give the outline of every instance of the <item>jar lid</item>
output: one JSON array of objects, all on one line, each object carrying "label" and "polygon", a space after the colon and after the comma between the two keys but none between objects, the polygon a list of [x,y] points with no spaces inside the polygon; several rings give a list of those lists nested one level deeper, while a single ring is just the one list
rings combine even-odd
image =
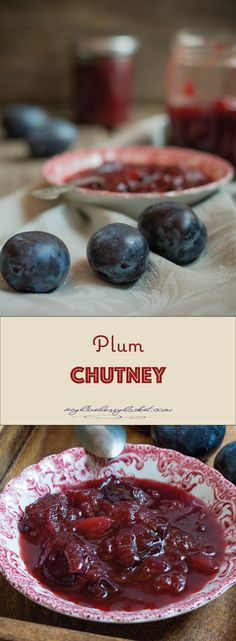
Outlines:
[{"label": "jar lid", "polygon": [[124,57],[134,55],[139,48],[139,42],[136,37],[128,35],[120,35],[118,36],[82,36],[77,43],[75,49],[76,55],[80,58],[87,59],[91,58],[108,56],[113,57],[119,56]]},{"label": "jar lid", "polygon": [[183,49],[191,50],[192,54],[200,52],[204,52],[208,51],[215,54],[213,56],[222,56],[226,55],[231,51],[236,51],[236,33],[229,30],[216,30],[212,31],[211,29],[204,29],[200,31],[192,31],[183,30],[177,31],[173,40],[173,46]]}]

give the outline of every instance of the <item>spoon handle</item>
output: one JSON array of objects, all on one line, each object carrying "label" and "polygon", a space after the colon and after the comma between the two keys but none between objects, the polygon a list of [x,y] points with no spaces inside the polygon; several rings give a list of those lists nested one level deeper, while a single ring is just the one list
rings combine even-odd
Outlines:
[{"label": "spoon handle", "polygon": [[32,196],[38,199],[45,200],[55,200],[65,193],[73,190],[73,188],[75,188],[70,185],[64,185],[60,187],[58,186],[53,186],[41,189],[35,190],[32,192]]},{"label": "spoon handle", "polygon": [[76,188],[81,187],[88,187],[91,183],[95,182],[102,186],[104,181],[101,177],[91,175],[71,182],[66,184],[60,185],[51,186],[41,189],[33,190],[32,195],[36,198],[44,200],[54,200],[58,198],[65,193],[76,190]]}]

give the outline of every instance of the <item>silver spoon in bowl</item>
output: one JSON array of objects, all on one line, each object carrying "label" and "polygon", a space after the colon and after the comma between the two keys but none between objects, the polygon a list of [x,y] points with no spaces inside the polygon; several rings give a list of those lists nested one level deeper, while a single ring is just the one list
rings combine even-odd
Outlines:
[{"label": "silver spoon in bowl", "polygon": [[122,452],[126,444],[126,431],[124,427],[115,425],[110,426],[98,425],[100,426],[89,425],[84,426],[76,426],[76,435],[77,435],[81,445],[88,452],[98,457],[105,458],[114,458]]}]

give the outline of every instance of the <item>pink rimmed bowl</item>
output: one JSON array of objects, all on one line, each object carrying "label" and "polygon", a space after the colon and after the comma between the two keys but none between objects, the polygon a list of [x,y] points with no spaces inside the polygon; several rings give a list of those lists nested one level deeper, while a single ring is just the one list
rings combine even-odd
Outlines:
[{"label": "pink rimmed bowl", "polygon": [[64,195],[69,201],[78,206],[95,205],[125,214],[137,219],[146,207],[163,198],[170,198],[183,201],[187,204],[192,205],[213,193],[219,188],[225,185],[233,178],[234,170],[231,164],[221,158],[208,153],[174,147],[133,146],[117,147],[110,147],[87,148],[72,151],[53,157],[44,164],[42,172],[45,179],[53,185],[63,185],[78,172],[91,169],[91,174],[101,165],[105,162],[121,161],[123,163],[154,164],[165,166],[176,164],[180,164],[189,168],[205,170],[212,180],[205,185],[181,190],[162,193],[158,192],[134,193],[119,193],[102,190],[94,190],[87,188],[78,188],[74,191],[69,192]]},{"label": "pink rimmed bowl", "polygon": [[[231,586],[236,583],[236,488],[216,471],[195,459],[184,456],[175,451],[160,449],[150,445],[128,445],[121,455],[113,460],[103,461],[87,454],[82,448],[71,449],[59,454],[49,456],[38,463],[27,468],[6,486],[0,497],[0,569],[10,584],[30,599],[41,605],[65,615],[99,622],[128,623],[146,622],[168,618],[186,613],[206,604],[222,594]],[[72,487],[80,481],[107,477],[113,474],[119,476],[152,479],[165,483],[172,484],[189,492],[201,499],[212,509],[220,522],[224,532],[226,547],[224,561],[217,575],[210,579],[206,586],[199,592],[185,597],[179,602],[157,609],[130,612],[122,611],[106,612],[101,609],[84,607],[63,599],[41,584],[29,574],[20,555],[18,523],[23,511],[28,504],[49,492],[58,492],[65,484]]]}]

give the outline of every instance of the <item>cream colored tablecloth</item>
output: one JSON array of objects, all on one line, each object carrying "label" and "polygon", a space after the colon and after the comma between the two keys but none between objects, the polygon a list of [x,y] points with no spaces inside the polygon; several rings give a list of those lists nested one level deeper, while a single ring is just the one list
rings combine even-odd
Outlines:
[{"label": "cream colored tablecloth", "polygon": [[195,208],[196,212],[205,223],[208,231],[208,244],[204,255],[191,266],[181,267],[151,253],[149,268],[140,280],[131,286],[121,287],[112,286],[97,278],[90,268],[86,258],[86,247],[88,239],[95,229],[104,224],[115,221],[123,221],[135,226],[135,222],[121,214],[89,207],[85,210],[88,218],[65,203],[53,207],[42,213],[42,205],[22,191],[0,200],[0,240],[2,244],[7,238],[20,230],[44,230],[58,235],[67,245],[71,253],[72,265],[69,276],[64,284],[51,294],[26,294],[16,293],[7,286],[3,279],[0,280],[0,316],[8,316],[88,316],[143,316],[234,316],[236,312],[236,205],[231,195],[226,192],[220,192]]}]

